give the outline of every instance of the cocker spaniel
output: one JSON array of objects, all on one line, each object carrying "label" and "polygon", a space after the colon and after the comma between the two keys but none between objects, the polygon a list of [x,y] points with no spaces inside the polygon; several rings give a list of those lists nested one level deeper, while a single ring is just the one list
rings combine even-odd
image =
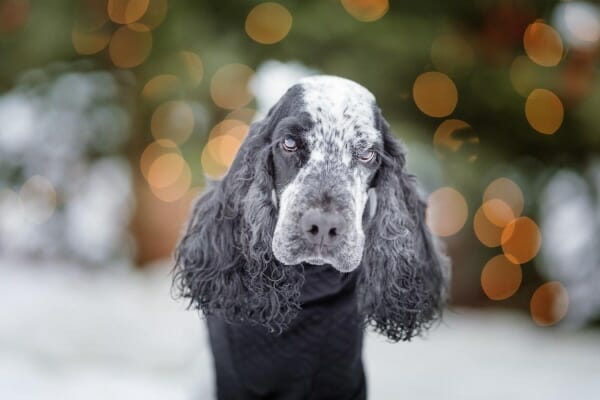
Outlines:
[{"label": "cocker spaniel", "polygon": [[329,75],[305,78],[289,89],[263,120],[253,124],[226,177],[212,184],[196,202],[186,231],[176,250],[174,284],[179,293],[206,315],[214,361],[218,399],[366,399],[366,386],[361,355],[364,328],[368,326],[395,342],[415,337],[440,316],[447,292],[448,263],[425,224],[426,205],[417,192],[415,178],[406,171],[404,149],[393,136],[370,91],[349,80]]}]

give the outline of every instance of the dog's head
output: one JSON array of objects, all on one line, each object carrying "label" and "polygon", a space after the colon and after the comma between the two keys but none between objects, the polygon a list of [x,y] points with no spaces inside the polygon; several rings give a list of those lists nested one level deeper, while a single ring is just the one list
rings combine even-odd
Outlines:
[{"label": "dog's head", "polygon": [[405,156],[401,146],[391,133],[371,93],[353,81],[331,76],[318,76],[304,79],[289,89],[263,120],[254,124],[226,177],[209,188],[197,202],[186,232],[177,249],[175,282],[183,295],[207,314],[218,314],[228,320],[250,320],[280,330],[297,314],[300,289],[303,283],[303,269],[316,264],[328,264],[342,273],[359,269],[359,307],[366,321],[393,340],[410,339],[438,315],[443,303],[448,272],[445,258],[437,249],[425,224],[425,205],[418,195],[413,177],[405,171]]},{"label": "dog's head", "polygon": [[[273,196],[279,207],[278,216],[272,243],[273,255],[286,266],[304,262],[312,264],[328,264],[342,272],[349,272],[357,268],[362,259],[365,241],[363,216],[368,197],[368,193],[383,155],[383,133],[377,129],[376,117],[378,113],[373,95],[363,87],[351,81],[336,77],[320,76],[302,80],[297,91],[288,92],[288,95],[300,96],[295,114],[282,118],[273,131],[273,160],[275,187]],[[376,198],[372,190],[371,207],[375,207]]]}]

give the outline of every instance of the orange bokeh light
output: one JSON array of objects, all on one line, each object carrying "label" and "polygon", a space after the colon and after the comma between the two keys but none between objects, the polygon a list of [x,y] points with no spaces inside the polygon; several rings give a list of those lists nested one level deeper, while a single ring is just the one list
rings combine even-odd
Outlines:
[{"label": "orange bokeh light", "polygon": [[346,11],[355,18],[360,21],[366,22],[370,22],[378,20],[386,14],[389,8],[389,0],[341,0],[341,2]]},{"label": "orange bokeh light", "polygon": [[184,78],[194,85],[198,84],[202,81],[204,72],[203,64],[201,58],[197,54],[190,51],[181,51],[177,54],[183,68]]},{"label": "orange bokeh light", "polygon": [[262,44],[274,44],[284,39],[291,29],[292,23],[292,16],[288,10],[283,6],[274,2],[266,2],[258,5],[251,10],[246,19],[245,26],[246,34],[255,41]]},{"label": "orange bokeh light", "polygon": [[144,14],[148,8],[149,4],[149,0],[108,0],[107,6],[108,14],[111,20],[119,24],[130,24],[140,19]]},{"label": "orange bokeh light", "polygon": [[531,60],[540,65],[548,67],[557,65],[561,60],[563,53],[563,46],[561,38],[557,31],[547,24],[540,22],[534,22],[527,27],[523,37],[523,43],[526,54]]},{"label": "orange bokeh light", "polygon": [[177,76],[169,74],[162,74],[154,77],[145,84],[142,90],[142,95],[146,100],[153,101],[159,101],[172,96],[180,90],[181,90],[181,81]]},{"label": "orange bokeh light", "polygon": [[481,243],[488,247],[497,247],[501,245],[502,232],[503,230],[502,228],[497,226],[487,218],[482,205],[477,211],[473,219],[473,228],[476,236]]},{"label": "orange bokeh light", "polygon": [[[473,135],[461,137],[460,133],[472,130],[470,125],[464,121],[456,119],[448,119],[441,123],[436,130],[433,139],[434,148],[438,157],[442,157],[449,153],[457,153],[466,143],[473,144],[479,144],[479,138]],[[473,161],[477,159],[477,155],[475,153],[466,154],[468,161]]]},{"label": "orange bokeh light", "polygon": [[211,85],[210,89],[212,98],[216,105],[225,109],[236,109],[244,106],[252,100],[253,96],[248,87],[249,82],[254,73],[251,68],[243,64],[229,64],[220,68],[214,75],[211,81]]},{"label": "orange bokeh light", "polygon": [[466,222],[468,214],[468,207],[463,195],[455,189],[448,187],[443,187],[431,193],[428,199],[427,218],[427,223],[432,232],[439,236],[450,236],[455,234],[463,227]]},{"label": "orange bokeh light", "polygon": [[536,223],[528,217],[519,217],[510,222],[503,230],[501,239],[503,252],[508,259],[512,262],[522,264],[528,262],[536,256],[541,246],[541,233]]},{"label": "orange bokeh light", "polygon": [[233,119],[225,119],[219,123],[214,126],[209,135],[209,140],[215,139],[216,137],[226,135],[231,135],[237,138],[238,140],[243,141],[247,133],[249,128],[248,124],[242,121]]},{"label": "orange bokeh light", "polygon": [[167,0],[150,0],[145,13],[143,15],[138,21],[138,22],[143,24],[153,31],[156,28],[161,25],[165,18],[168,10],[168,5]]},{"label": "orange bokeh light", "polygon": [[228,169],[231,165],[242,142],[236,136],[230,135],[221,135],[211,140],[206,146],[213,160],[217,161]]},{"label": "orange bokeh light", "polygon": [[144,25],[135,23],[130,25],[123,26],[119,28],[114,32],[110,42],[109,49],[110,58],[115,66],[122,68],[130,68],[135,67],[143,63],[150,53],[152,48],[152,35],[149,29]]},{"label": "orange bokeh light", "polygon": [[201,163],[205,174],[214,179],[218,179],[224,176],[230,167],[240,147],[248,132],[249,126],[242,121],[234,120],[224,120],[218,124],[212,129],[207,143],[202,152],[201,159]]},{"label": "orange bokeh light", "polygon": [[76,25],[72,31],[72,40],[73,46],[77,53],[84,55],[90,55],[95,54],[103,50],[108,44],[111,38],[111,33],[108,27],[97,30],[88,31]]},{"label": "orange bokeh light", "polygon": [[416,105],[424,114],[434,117],[443,117],[447,116],[453,112],[457,104],[458,98],[458,93],[454,82],[445,74],[438,72],[427,72],[418,76],[413,86],[413,97]]},{"label": "orange bokeh light", "polygon": [[492,198],[482,204],[482,210],[487,220],[496,226],[502,228],[512,221],[515,217],[514,213],[512,209],[507,203],[500,199],[496,198]]},{"label": "orange bokeh light", "polygon": [[525,114],[528,122],[537,132],[544,134],[553,134],[559,129],[562,124],[564,116],[564,109],[561,100],[552,91],[545,89],[536,89],[531,92],[527,98],[525,106]]},{"label": "orange bokeh light", "polygon": [[156,158],[152,163],[148,171],[148,181],[151,186],[158,188],[164,188],[173,184],[180,176],[183,170],[184,160],[178,153],[167,153]]},{"label": "orange bokeh light", "polygon": [[256,110],[248,108],[241,108],[228,113],[224,120],[236,120],[241,121],[249,125],[252,123],[256,114]]},{"label": "orange bokeh light", "polygon": [[520,264],[515,264],[502,255],[497,255],[488,261],[484,267],[481,274],[481,286],[485,294],[492,300],[504,300],[514,295],[521,285],[522,279],[522,270]]},{"label": "orange bokeh light", "polygon": [[151,131],[155,139],[168,139],[173,141],[178,144],[185,142],[189,138],[193,131],[195,122],[193,110],[185,101],[177,100],[172,100],[164,103],[157,107],[152,115],[151,122]]},{"label": "orange bokeh light", "polygon": [[[520,216],[524,208],[524,197],[522,192],[518,185],[513,181],[505,177],[501,177],[493,181],[488,185],[483,194],[483,204],[494,199],[498,199],[508,205],[512,211],[513,218]],[[507,222],[506,217],[502,217],[502,215],[506,216],[507,211],[502,211],[502,205],[496,202],[491,204],[491,206],[500,207],[498,211],[492,212],[491,207],[487,206],[487,213],[492,222],[497,224],[497,226],[503,227],[504,225],[499,221]],[[497,218],[494,217],[493,213],[500,213]]]},{"label": "orange bokeh light", "polygon": [[191,186],[192,176],[191,170],[189,165],[184,159],[181,172],[171,184],[165,187],[150,186],[152,193],[159,199],[165,202],[173,202],[179,200],[187,194]]},{"label": "orange bokeh light", "polygon": [[555,324],[564,318],[568,311],[569,303],[569,297],[566,288],[560,282],[554,281],[543,284],[537,288],[532,297],[530,303],[530,310],[532,318],[537,325],[544,326],[549,326]]},{"label": "orange bokeh light", "polygon": [[142,153],[140,160],[140,170],[143,176],[148,180],[149,170],[153,162],[162,155],[174,153],[180,154],[180,151],[177,146],[175,142],[165,139],[161,139],[153,142],[148,145]]},{"label": "orange bokeh light", "polygon": [[172,202],[177,200],[184,196],[190,188],[192,177],[191,170],[188,163],[183,158],[176,144],[172,141],[163,139],[154,142],[147,146],[142,155],[140,161],[140,168],[150,187],[153,194],[159,199],[166,202]]}]

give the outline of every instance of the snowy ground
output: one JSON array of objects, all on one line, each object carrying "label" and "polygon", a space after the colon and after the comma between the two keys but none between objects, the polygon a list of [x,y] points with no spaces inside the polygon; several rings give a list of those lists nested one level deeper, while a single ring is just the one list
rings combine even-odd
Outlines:
[{"label": "snowy ground", "polygon": [[[167,268],[154,268],[149,273],[119,269],[87,271],[68,265],[48,262],[35,265],[0,259],[0,399],[83,399],[146,400],[211,399],[213,374],[204,326],[193,312],[187,312],[169,297],[169,276]],[[486,312],[459,309],[448,313],[445,323],[433,331],[425,340],[393,345],[373,335],[367,337],[365,355],[371,399],[545,399],[593,399],[600,391],[600,332],[563,332],[535,327],[527,317],[510,313]]]}]

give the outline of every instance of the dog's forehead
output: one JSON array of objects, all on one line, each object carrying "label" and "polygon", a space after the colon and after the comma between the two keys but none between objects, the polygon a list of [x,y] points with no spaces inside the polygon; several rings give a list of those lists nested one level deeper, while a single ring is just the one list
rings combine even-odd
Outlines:
[{"label": "dog's forehead", "polygon": [[303,102],[305,110],[310,116],[314,123],[314,127],[306,138],[313,149],[317,147],[323,148],[323,144],[328,144],[331,150],[341,149],[352,143],[360,140],[371,144],[378,140],[378,132],[375,128],[375,118],[374,114],[375,98],[372,93],[362,86],[352,81],[343,78],[332,76],[315,76],[302,79],[299,83],[302,87]]}]

